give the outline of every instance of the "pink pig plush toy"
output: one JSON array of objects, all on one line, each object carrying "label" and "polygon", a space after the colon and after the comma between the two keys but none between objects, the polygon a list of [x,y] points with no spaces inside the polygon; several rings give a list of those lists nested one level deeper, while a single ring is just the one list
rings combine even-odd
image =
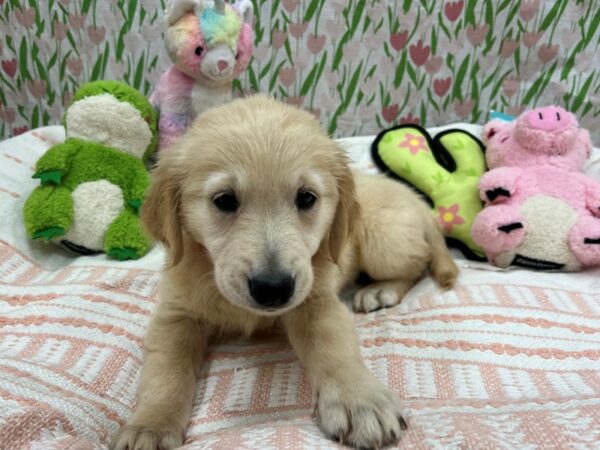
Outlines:
[{"label": "pink pig plush toy", "polygon": [[587,266],[600,265],[600,183],[580,173],[592,147],[589,131],[580,128],[574,115],[558,107],[550,106],[525,112],[514,121],[508,123],[494,120],[484,126],[483,139],[486,144],[486,158],[490,170],[479,180],[480,195],[487,205],[476,217],[471,231],[474,241],[485,250],[490,262],[501,267],[512,265],[545,270],[575,271]]},{"label": "pink pig plush toy", "polygon": [[188,126],[197,115],[209,108],[229,101],[232,97],[232,85],[234,78],[246,69],[251,57],[253,45],[253,33],[252,28],[253,8],[251,0],[239,0],[232,6],[221,0],[214,0],[214,5],[205,4],[203,0],[170,0],[166,13],[167,28],[165,34],[166,48],[173,63],[161,77],[149,100],[159,112],[159,148],[164,149],[177,137],[184,133]]}]

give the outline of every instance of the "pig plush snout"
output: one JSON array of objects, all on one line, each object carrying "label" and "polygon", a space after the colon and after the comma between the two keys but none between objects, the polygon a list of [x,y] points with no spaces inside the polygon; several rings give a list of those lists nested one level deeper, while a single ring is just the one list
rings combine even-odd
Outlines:
[{"label": "pig plush snout", "polygon": [[547,107],[534,109],[528,112],[523,116],[522,120],[526,121],[531,128],[549,132],[554,131],[558,131],[574,123],[572,114],[559,107],[553,106],[549,106]]},{"label": "pig plush snout", "polygon": [[524,114],[517,119],[515,131],[515,138],[522,147],[532,152],[542,155],[565,155],[574,144],[578,132],[576,119],[573,114],[559,107],[553,106],[534,109]]}]

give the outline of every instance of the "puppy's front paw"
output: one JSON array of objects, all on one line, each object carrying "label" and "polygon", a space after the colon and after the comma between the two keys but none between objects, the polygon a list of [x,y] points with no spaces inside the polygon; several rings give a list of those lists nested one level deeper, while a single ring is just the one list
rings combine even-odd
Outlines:
[{"label": "puppy's front paw", "polygon": [[359,448],[375,449],[395,444],[399,438],[402,430],[406,429],[406,423],[402,417],[398,399],[392,392],[376,380],[369,380],[365,383],[357,383],[350,387],[329,384],[319,390],[318,402],[316,408],[318,425],[325,434],[344,444]]},{"label": "puppy's front paw", "polygon": [[183,442],[183,431],[170,426],[158,427],[152,427],[141,425],[132,425],[126,424],[117,431],[113,436],[109,445],[110,450],[169,450],[177,448],[181,446]]},{"label": "puppy's front paw", "polygon": [[353,303],[353,310],[356,312],[363,312],[368,313],[382,308],[386,308],[394,306],[400,302],[411,286],[410,284],[400,280],[394,281],[374,282],[358,290],[355,295]]}]

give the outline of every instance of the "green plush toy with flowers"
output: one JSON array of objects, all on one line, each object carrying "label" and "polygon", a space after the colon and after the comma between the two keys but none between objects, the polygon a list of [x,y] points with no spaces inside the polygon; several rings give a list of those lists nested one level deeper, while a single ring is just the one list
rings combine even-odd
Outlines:
[{"label": "green plush toy with flowers", "polygon": [[103,252],[118,260],[137,259],[149,251],[151,242],[144,232],[139,219],[139,213],[150,179],[145,163],[157,146],[157,114],[147,99],[134,88],[118,81],[99,81],[85,84],[76,93],[63,119],[66,130],[66,141],[50,148],[37,162],[33,178],[40,179],[40,184],[27,199],[24,206],[24,221],[27,233],[33,239],[39,239],[59,244],[79,254],[91,254]]},{"label": "green plush toy with flowers", "polygon": [[372,158],[379,169],[396,179],[409,185],[422,194],[432,207],[432,211],[437,217],[449,244],[459,248],[467,258],[475,260],[485,260],[485,253],[471,238],[471,227],[476,215],[484,207],[479,196],[478,183],[486,168],[484,146],[477,138],[465,131],[457,129],[446,130],[432,138],[426,130],[416,125],[400,125],[380,133],[372,145]]}]

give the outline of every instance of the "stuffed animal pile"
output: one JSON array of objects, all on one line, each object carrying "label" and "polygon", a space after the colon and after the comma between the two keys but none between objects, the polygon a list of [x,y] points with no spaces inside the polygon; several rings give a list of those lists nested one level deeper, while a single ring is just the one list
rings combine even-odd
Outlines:
[{"label": "stuffed animal pile", "polygon": [[481,197],[487,204],[474,220],[472,231],[473,240],[484,249],[490,262],[501,267],[512,265],[545,270],[577,271],[584,267],[600,264],[600,183],[580,173],[592,147],[589,132],[580,128],[574,115],[559,107],[550,106],[526,111],[513,122],[490,121],[483,129],[487,163],[491,170],[482,176],[479,185]]},{"label": "stuffed animal pile", "polygon": [[75,94],[72,103],[65,113],[66,141],[50,148],[37,162],[34,177],[40,180],[40,184],[27,199],[24,206],[24,222],[27,233],[33,239],[41,239],[59,244],[76,253],[89,254],[104,252],[118,260],[137,259],[149,251],[151,242],[142,229],[138,214],[150,181],[145,162],[155,149],[157,142],[157,115],[148,100],[134,88],[118,81],[99,81],[83,85]]},{"label": "stuffed animal pile", "polygon": [[209,7],[201,0],[172,0],[167,7],[167,28],[165,34],[166,47],[173,64],[161,77],[149,100],[159,112],[159,122],[160,150],[166,148],[178,137],[183,134],[195,117],[209,108],[229,101],[232,97],[232,84],[235,77],[245,70],[249,63],[253,47],[253,32],[252,28],[253,10],[252,2],[248,0],[237,1],[233,7],[222,0],[214,0],[214,7]]}]

